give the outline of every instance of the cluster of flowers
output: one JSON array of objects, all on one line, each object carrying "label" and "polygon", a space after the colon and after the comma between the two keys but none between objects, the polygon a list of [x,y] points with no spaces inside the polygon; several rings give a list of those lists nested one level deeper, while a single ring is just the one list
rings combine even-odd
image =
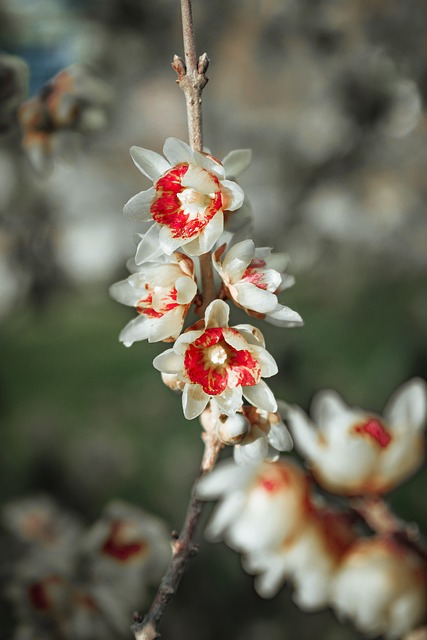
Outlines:
[{"label": "cluster of flowers", "polygon": [[294,599],[301,608],[311,610],[330,605],[341,619],[350,619],[363,633],[398,638],[422,622],[427,613],[427,566],[425,556],[395,535],[365,535],[350,513],[331,508],[324,497],[314,493],[310,485],[314,476],[321,488],[341,496],[379,495],[395,487],[419,467],[423,456],[423,429],[427,413],[427,391],[423,380],[414,379],[396,391],[380,417],[354,407],[348,407],[336,393],[326,390],[314,398],[312,410],[313,423],[299,407],[282,405],[281,409],[299,450],[308,462],[312,473],[311,477],[296,463],[288,459],[241,466],[227,460],[199,482],[198,493],[202,499],[221,499],[208,526],[207,535],[212,540],[224,539],[229,546],[243,554],[243,566],[250,573],[257,574],[255,588],[262,597],[274,596],[285,581],[290,579],[294,590]]},{"label": "cluster of flowers", "polygon": [[71,640],[115,640],[127,628],[132,612],[147,595],[147,587],[158,582],[169,560],[170,554],[170,538],[163,522],[141,509],[125,502],[115,501],[107,505],[99,520],[87,532],[75,517],[57,506],[51,499],[44,497],[18,500],[5,505],[3,509],[3,522],[18,544],[19,559],[13,561],[7,594],[12,602],[19,621],[13,640],[53,640],[58,637]]},{"label": "cluster of flowers", "polygon": [[[400,389],[387,405],[383,419],[359,409],[348,408],[334,392],[323,392],[314,401],[313,414],[318,430],[300,408],[278,403],[264,379],[277,373],[277,365],[266,349],[262,333],[249,323],[230,327],[228,299],[249,315],[283,328],[302,325],[300,315],[278,301],[278,294],[293,284],[293,278],[286,274],[287,256],[256,247],[247,235],[249,206],[235,180],[250,162],[249,150],[233,151],[221,162],[208,153],[197,152],[181,141],[169,137],[164,146],[164,156],[133,146],[130,154],[137,167],[154,185],[132,197],[123,210],[132,219],[153,224],[139,238],[134,260],[129,262],[130,277],[111,286],[111,295],[121,303],[134,307],[139,314],[121,331],[120,340],[127,346],[138,340],[174,342],[173,346],[156,357],[153,363],[169,387],[182,393],[183,413],[188,420],[199,416],[204,430],[214,433],[223,444],[234,445],[234,462],[227,462],[200,481],[198,490],[201,499],[222,499],[207,532],[214,540],[223,535],[231,546],[243,553],[246,570],[259,574],[255,587],[262,596],[273,596],[285,579],[292,579],[297,602],[306,609],[332,605],[339,615],[350,617],[363,631],[397,637],[420,622],[424,616],[427,581],[425,562],[415,551],[393,538],[359,536],[350,517],[319,502],[310,489],[307,474],[292,462],[279,460],[279,454],[293,447],[288,425],[299,449],[306,458],[318,483],[328,491],[346,496],[378,494],[388,491],[417,469],[423,457],[423,426],[427,412],[426,385],[417,378]],[[202,301],[200,256],[209,252],[212,258],[217,296],[205,309],[204,317],[183,330],[184,323],[192,305],[199,306]]]},{"label": "cluster of flowers", "polygon": [[63,155],[71,145],[70,135],[74,133],[84,133],[98,130],[104,127],[107,120],[106,111],[111,99],[110,89],[103,81],[95,77],[85,65],[75,64],[61,71],[41,89],[38,95],[29,99],[19,107],[17,115],[23,134],[22,144],[32,165],[43,176],[52,169],[53,158],[57,155]]},{"label": "cluster of flowers", "polygon": [[[251,239],[236,240],[236,235],[223,231],[233,215],[241,215],[244,222],[247,218],[242,190],[233,179],[247,167],[251,156],[248,150],[233,151],[221,162],[209,154],[192,150],[187,144],[174,138],[168,138],[164,146],[164,157],[152,151],[136,147],[131,148],[131,156],[139,170],[153,182],[153,187],[138,193],[124,207],[125,214],[138,221],[153,223],[145,234],[141,235],[134,259],[129,266],[132,273],[127,279],[113,285],[110,290],[112,296],[119,301],[136,308],[138,315],[121,331],[120,340],[127,346],[138,340],[174,342],[174,346],[154,359],[154,366],[164,374],[167,383],[181,390],[184,414],[189,420],[199,416],[210,402],[211,410],[233,418],[242,407],[244,398],[261,412],[274,413],[277,409],[277,403],[270,389],[262,379],[277,373],[276,363],[266,349],[263,337],[259,330],[248,324],[228,327],[229,309],[223,298],[229,298],[249,314],[280,326],[293,326],[303,323],[299,314],[279,302],[276,294],[293,284],[293,278],[285,274],[288,258],[282,254],[274,254],[268,248],[256,248]],[[199,304],[198,285],[201,279],[198,257],[214,249],[213,260],[222,299],[216,299],[207,306],[204,319],[182,332],[184,322],[192,304]],[[242,428],[247,432],[251,421],[246,419]]]}]

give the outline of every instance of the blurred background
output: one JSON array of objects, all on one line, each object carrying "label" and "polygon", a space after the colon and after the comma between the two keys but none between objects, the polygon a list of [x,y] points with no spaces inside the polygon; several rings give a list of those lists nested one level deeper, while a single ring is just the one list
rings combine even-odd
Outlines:
[{"label": "blurred background", "polygon": [[[181,415],[180,399],[164,386],[150,364],[163,345],[138,343],[128,350],[118,343],[118,333],[134,313],[108,298],[108,285],[126,276],[125,261],[134,254],[137,225],[121,216],[124,202],[149,185],[130,160],[129,147],[133,144],[160,151],[166,136],[187,139],[185,104],[170,65],[174,53],[182,54],[179,0],[0,0],[1,53],[22,57],[29,66],[29,96],[35,95],[59,70],[75,62],[86,62],[112,90],[105,130],[84,137],[72,158],[59,159],[49,177],[39,177],[21,149],[21,132],[12,117],[0,132],[0,349],[1,501],[44,492],[91,524],[111,498],[124,498],[162,517],[170,529],[179,528],[202,451],[199,421],[187,422]],[[287,293],[286,303],[303,315],[305,328],[285,330],[259,324],[281,371],[270,383],[277,397],[307,408],[315,391],[329,386],[338,390],[348,402],[380,413],[392,390],[413,376],[427,377],[427,219],[425,215],[427,147],[427,49],[425,35],[427,4],[421,0],[194,0],[193,11],[198,51],[210,55],[209,83],[204,92],[204,144],[220,159],[233,148],[253,148],[253,162],[239,181],[255,210],[255,243],[289,253],[296,286]],[[222,546],[204,543],[163,623],[163,636],[172,640],[180,638],[249,640],[267,635],[271,640],[360,638],[351,627],[341,625],[328,611],[305,615],[296,608],[286,587],[271,601],[262,601],[252,589],[253,578],[242,572],[238,555]],[[389,496],[397,513],[427,531],[426,469]],[[5,599],[1,607],[1,637],[11,638],[16,619]],[[8,532],[1,533],[0,555],[5,562],[11,553]],[[233,324],[247,319],[236,309]]]}]

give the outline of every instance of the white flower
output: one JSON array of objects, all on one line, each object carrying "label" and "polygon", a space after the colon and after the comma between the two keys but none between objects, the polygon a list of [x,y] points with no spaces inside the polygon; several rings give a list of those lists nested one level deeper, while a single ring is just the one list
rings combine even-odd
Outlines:
[{"label": "white flower", "polygon": [[200,323],[179,336],[173,347],[156,357],[153,362],[154,367],[163,373],[177,374],[178,378],[185,382],[182,399],[184,414],[187,419],[195,418],[202,413],[211,398],[223,414],[232,415],[242,406],[242,396],[256,406],[267,411],[276,411],[277,404],[271,391],[261,377],[269,377],[277,373],[277,366],[271,355],[266,351],[263,336],[257,329],[249,325],[240,325],[233,328],[228,328],[229,306],[221,300],[215,300],[206,309],[204,327],[199,329]]},{"label": "white flower", "polygon": [[282,253],[272,254],[270,248],[256,248],[252,240],[248,239],[237,243],[226,252],[222,262],[220,259],[225,251],[225,245],[221,246],[214,254],[213,263],[224,284],[226,292],[238,306],[244,309],[248,314],[265,319],[273,325],[285,327],[302,325],[303,321],[298,313],[278,302],[277,294],[294,284],[294,278],[284,273],[288,263],[288,256]]},{"label": "white flower", "polygon": [[228,445],[234,445],[234,459],[237,464],[252,464],[266,460],[272,461],[278,459],[279,451],[289,451],[292,447],[292,439],[286,427],[278,413],[265,411],[252,406],[243,405],[240,411],[231,416],[222,413],[216,405],[209,405],[200,416],[200,420],[206,431],[214,430],[220,441]]},{"label": "white flower", "polygon": [[127,279],[114,284],[110,288],[110,293],[113,298],[124,304],[135,307],[140,315],[128,323],[121,333],[119,339],[128,347],[135,341],[147,339],[152,342],[173,340],[177,338],[182,328],[185,317],[197,292],[197,286],[195,281],[193,261],[182,253],[177,253],[169,257],[163,257],[139,267],[137,272],[130,275]]},{"label": "white flower", "polygon": [[296,445],[312,468],[313,475],[322,486],[334,493],[352,495],[387,492],[405,479],[419,467],[423,458],[424,443],[422,430],[427,416],[427,393],[425,381],[415,378],[395,391],[384,410],[383,418],[355,407],[348,407],[335,391],[322,391],[314,398],[311,409],[314,423],[298,406],[288,407],[286,416]]},{"label": "white flower", "polygon": [[313,507],[302,521],[298,530],[292,539],[286,538],[276,547],[264,550],[260,553],[251,553],[244,559],[244,567],[250,573],[259,574],[255,581],[255,588],[259,595],[266,598],[273,597],[286,580],[291,580],[293,587],[293,598],[301,609],[312,610],[327,606],[330,602],[331,585],[343,556],[355,539],[355,535],[347,518],[338,512]]},{"label": "white flower", "polygon": [[131,148],[131,156],[138,169],[153,182],[153,187],[139,193],[130,199],[124,208],[124,213],[138,221],[155,221],[139,245],[135,260],[139,264],[159,256],[162,252],[169,255],[183,245],[187,254],[197,256],[209,252],[223,231],[225,211],[234,211],[240,208],[244,199],[243,191],[235,182],[226,179],[226,166],[229,172],[239,172],[246,167],[249,153],[245,150],[232,152],[225,158],[223,164],[212,156],[193,150],[185,143],[175,138],[169,138],[165,141],[163,152],[166,158],[152,151],[135,146]]},{"label": "white flower", "polygon": [[360,540],[354,544],[346,556],[333,585],[333,595],[332,604],[339,616],[350,619],[362,632],[374,636],[381,635],[391,638],[400,638],[422,621],[427,612],[427,578],[425,562],[412,550],[390,539],[373,537]]},{"label": "white flower", "polygon": [[239,466],[229,460],[218,465],[215,470],[201,479],[198,484],[197,493],[201,499],[221,499],[220,504],[216,508],[206,530],[207,537],[211,540],[224,539],[227,544],[238,551],[248,553],[258,553],[268,551],[293,540],[306,520],[311,508],[306,474],[292,461],[263,462],[257,465],[247,465]]}]

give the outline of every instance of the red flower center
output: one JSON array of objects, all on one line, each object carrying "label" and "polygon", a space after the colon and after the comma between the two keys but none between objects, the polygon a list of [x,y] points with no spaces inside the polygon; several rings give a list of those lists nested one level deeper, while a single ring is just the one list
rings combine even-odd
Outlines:
[{"label": "red flower center", "polygon": [[218,395],[224,392],[227,387],[232,388],[239,386],[253,386],[259,382],[261,375],[260,366],[248,350],[237,350],[225,341],[223,328],[212,328],[206,330],[194,343],[189,345],[184,356],[184,367],[187,375],[192,383],[201,385],[206,394],[213,395]]},{"label": "red flower center", "polygon": [[110,535],[104,543],[102,547],[102,552],[107,555],[121,562],[126,562],[133,559],[136,556],[144,555],[148,550],[149,546],[146,540],[142,539],[136,540],[129,540],[127,535],[127,527],[123,522],[117,521],[112,521],[111,524]]},{"label": "red flower center", "polygon": [[194,188],[182,185],[182,180],[189,168],[189,164],[179,164],[169,171],[155,183],[156,195],[150,209],[153,219],[160,224],[169,227],[174,238],[189,239],[200,234],[208,223],[223,206],[222,194],[218,178],[212,173],[200,168],[208,177],[213,187],[212,193],[207,194],[203,193]]},{"label": "red flower center", "polygon": [[381,448],[386,448],[392,439],[390,435],[379,420],[375,418],[367,419],[367,422],[357,425],[354,429],[356,433],[363,434],[367,434],[371,438],[375,440]]}]

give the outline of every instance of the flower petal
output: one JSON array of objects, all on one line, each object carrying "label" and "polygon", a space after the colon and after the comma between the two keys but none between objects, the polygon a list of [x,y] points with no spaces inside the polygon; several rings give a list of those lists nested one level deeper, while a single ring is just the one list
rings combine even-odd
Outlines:
[{"label": "flower petal", "polygon": [[233,177],[237,177],[246,170],[250,163],[252,159],[252,153],[251,149],[240,149],[236,150],[233,150],[226,155],[222,162],[223,165],[226,172],[227,178]]},{"label": "flower petal", "polygon": [[333,390],[324,390],[316,393],[311,403],[310,412],[314,422],[316,424],[321,428],[329,423],[337,416],[348,413],[349,409],[348,407],[338,393]]},{"label": "flower petal", "polygon": [[191,188],[201,194],[208,195],[216,192],[219,190],[217,181],[213,179],[212,175],[204,169],[192,163],[181,180],[181,185],[184,187]]},{"label": "flower petal", "polygon": [[153,363],[154,368],[164,373],[171,373],[173,374],[182,372],[183,366],[183,359],[181,355],[176,354],[173,349],[168,349],[154,358]]},{"label": "flower petal", "polygon": [[267,440],[270,445],[279,451],[290,451],[293,447],[293,443],[292,438],[289,432],[284,423],[281,420],[280,422],[271,424],[269,432],[267,436]]},{"label": "flower petal", "polygon": [[251,353],[255,358],[258,362],[261,368],[261,373],[262,377],[270,377],[277,374],[278,368],[276,361],[273,357],[265,348],[253,345],[250,349]]},{"label": "flower petal", "polygon": [[150,327],[151,323],[148,318],[142,316],[138,316],[126,325],[119,335],[119,340],[127,347],[131,346],[134,342],[148,339],[150,334]]},{"label": "flower petal", "polygon": [[277,296],[269,291],[260,288],[255,285],[248,283],[238,283],[234,285],[237,296],[235,298],[239,305],[247,309],[255,311],[259,313],[267,313],[274,312],[278,303]]},{"label": "flower petal", "polygon": [[191,303],[195,296],[197,292],[197,286],[193,278],[186,276],[178,277],[175,283],[175,287],[177,291],[177,296],[176,300],[178,304],[183,305]]},{"label": "flower petal", "polygon": [[277,412],[277,403],[272,392],[265,382],[261,380],[257,385],[241,387],[243,395],[250,403],[259,408],[272,412]]},{"label": "flower petal", "polygon": [[301,317],[297,312],[286,306],[280,305],[282,304],[277,304],[276,308],[272,312],[268,312],[265,319],[268,323],[275,326],[284,327],[289,327],[302,326],[304,322]]},{"label": "flower petal", "polygon": [[240,208],[243,204],[245,197],[244,193],[241,187],[234,182],[229,180],[222,180],[221,184],[223,188],[224,210],[234,211]]},{"label": "flower petal", "polygon": [[134,306],[141,299],[141,294],[139,290],[131,286],[128,279],[117,282],[110,286],[109,291],[110,296],[115,300],[123,304],[130,306]]},{"label": "flower petal", "polygon": [[174,166],[183,163],[194,163],[195,161],[193,152],[188,144],[174,137],[170,137],[166,139],[163,148],[163,153],[172,166]]},{"label": "flower petal", "polygon": [[[210,251],[222,233],[224,224],[224,217],[222,212],[218,211],[214,216],[208,223],[201,233],[198,238],[199,242],[199,250],[201,251],[197,255]],[[185,249],[188,251],[188,244]]]},{"label": "flower petal", "polygon": [[250,437],[243,440],[241,444],[234,446],[234,459],[237,465],[257,464],[267,458],[268,452],[268,444],[264,434],[261,430],[254,427],[251,431]]},{"label": "flower petal", "polygon": [[171,310],[166,313],[160,318],[153,320],[152,323],[150,333],[148,340],[150,343],[165,340],[169,338],[175,339],[179,336],[184,320],[183,308],[178,307]]},{"label": "flower petal", "polygon": [[228,275],[232,283],[240,280],[253,258],[255,251],[255,247],[254,243],[251,239],[247,239],[236,244],[227,251],[222,264],[222,268]]},{"label": "flower petal", "polygon": [[384,417],[391,427],[398,428],[401,426],[402,430],[420,430],[425,426],[427,414],[427,389],[425,381],[420,378],[415,378],[402,385],[395,391],[389,400],[384,411]]},{"label": "flower petal", "polygon": [[206,407],[209,401],[209,396],[205,393],[200,385],[196,384],[186,384],[184,388],[182,399],[183,410],[185,418],[192,419],[200,415]]},{"label": "flower petal", "polygon": [[212,402],[217,404],[221,413],[225,413],[229,416],[233,416],[242,406],[242,387],[236,387],[234,388],[227,388],[219,395],[212,397]]},{"label": "flower petal", "polygon": [[314,424],[301,408],[295,405],[290,406],[286,405],[286,421],[291,430],[292,436],[297,448],[307,459],[310,463],[316,461],[320,454],[318,436]]},{"label": "flower petal", "polygon": [[138,266],[149,260],[153,260],[162,255],[162,250],[159,244],[159,236],[160,228],[158,224],[154,223],[149,229],[141,238],[142,238],[137,248],[135,256],[135,262]]},{"label": "flower petal", "polygon": [[175,251],[181,246],[183,242],[182,238],[175,238],[168,227],[162,226],[159,232],[159,241],[162,251],[168,255],[170,255]]},{"label": "flower petal", "polygon": [[135,146],[131,146],[130,153],[133,161],[139,170],[151,180],[155,181],[162,175],[171,168],[170,164],[160,155],[154,151]]},{"label": "flower petal", "polygon": [[142,191],[131,198],[124,206],[123,213],[132,219],[139,221],[149,221],[152,219],[150,209],[155,193],[154,186],[149,189]]},{"label": "flower petal", "polygon": [[228,327],[228,322],[230,310],[228,306],[224,301],[220,300],[215,300],[206,308],[205,315],[205,322],[206,328]]}]

